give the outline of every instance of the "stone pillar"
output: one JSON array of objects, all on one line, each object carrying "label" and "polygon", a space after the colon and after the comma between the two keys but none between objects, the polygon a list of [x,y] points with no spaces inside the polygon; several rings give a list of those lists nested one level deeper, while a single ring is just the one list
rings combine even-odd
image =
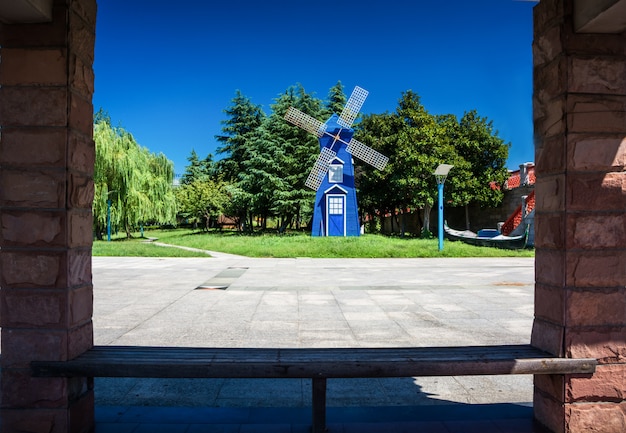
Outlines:
[{"label": "stone pillar", "polygon": [[93,174],[95,151],[92,132],[93,57],[94,53],[96,0],[55,0],[52,23],[0,25],[0,291],[1,365],[0,423],[2,432],[85,432],[94,428],[93,383],[88,378],[58,379],[31,378],[29,367],[31,360],[68,360],[93,346],[91,269]]},{"label": "stone pillar", "polygon": [[626,170],[626,34],[580,34],[573,31],[573,0],[541,0],[534,10],[534,114],[536,145],[536,275],[535,318],[531,344],[561,357],[596,357],[600,364],[594,376],[536,376],[534,396],[535,418],[557,433],[618,433],[626,431]]}]

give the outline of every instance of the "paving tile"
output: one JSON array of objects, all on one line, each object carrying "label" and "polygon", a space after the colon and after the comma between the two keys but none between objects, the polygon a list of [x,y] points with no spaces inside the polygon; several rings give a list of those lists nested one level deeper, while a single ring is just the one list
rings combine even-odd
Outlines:
[{"label": "paving tile", "polygon": [[291,424],[243,424],[240,429],[240,433],[292,433]]},{"label": "paving tile", "polygon": [[95,429],[95,433],[134,433],[140,424],[138,423],[131,423],[109,422],[98,422]]},{"label": "paving tile", "polygon": [[187,429],[185,433],[240,433],[241,424],[190,424]]},{"label": "paving tile", "polygon": [[171,424],[141,423],[132,433],[185,433],[189,426],[186,424]]}]

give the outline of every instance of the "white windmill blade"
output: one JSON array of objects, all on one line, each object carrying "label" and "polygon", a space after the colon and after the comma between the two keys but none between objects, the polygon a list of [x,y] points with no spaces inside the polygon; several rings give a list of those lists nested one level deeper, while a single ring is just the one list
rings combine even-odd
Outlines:
[{"label": "white windmill blade", "polygon": [[356,86],[341,113],[337,122],[340,125],[346,128],[350,128],[357,116],[363,104],[369,93],[368,91],[358,86]]},{"label": "white windmill blade", "polygon": [[389,159],[389,158],[355,139],[351,139],[347,147],[347,151],[354,156],[380,170],[384,169]]},{"label": "white windmill blade", "polygon": [[313,168],[309,174],[305,183],[306,186],[316,191],[317,191],[328,171],[332,159],[336,156],[336,152],[335,152],[328,148],[324,147],[321,152],[317,159]]},{"label": "white windmill blade", "polygon": [[293,107],[289,107],[284,117],[288,121],[293,124],[315,135],[319,138],[325,133],[327,126],[326,124],[308,115]]}]

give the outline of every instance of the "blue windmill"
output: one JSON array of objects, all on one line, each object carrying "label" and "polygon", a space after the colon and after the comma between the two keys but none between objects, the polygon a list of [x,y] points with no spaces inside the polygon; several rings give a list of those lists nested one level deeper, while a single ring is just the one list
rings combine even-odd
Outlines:
[{"label": "blue windmill", "polygon": [[385,168],[388,158],[366,145],[352,138],[354,131],[351,127],[368,95],[368,91],[356,86],[340,115],[334,114],[324,123],[292,107],[288,109],[285,115],[286,120],[318,137],[321,151],[305,183],[306,186],[316,191],[316,196],[312,229],[312,236],[359,236],[360,228],[354,178],[354,167],[352,155],[380,170]]}]

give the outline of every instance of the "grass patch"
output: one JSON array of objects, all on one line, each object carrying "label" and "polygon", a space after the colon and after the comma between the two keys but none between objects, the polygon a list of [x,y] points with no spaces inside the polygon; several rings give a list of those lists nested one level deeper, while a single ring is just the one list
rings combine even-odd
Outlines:
[{"label": "grass patch", "polygon": [[[298,257],[325,258],[417,258],[440,257],[534,257],[534,250],[502,250],[494,248],[473,246],[458,242],[445,241],[443,252],[438,250],[438,239],[401,238],[378,235],[366,235],[358,237],[312,237],[307,234],[291,234],[280,236],[269,234],[246,235],[233,232],[213,232],[209,233],[184,229],[146,231],[144,236],[158,238],[159,242],[176,245],[253,257],[291,258]],[[172,248],[159,247],[150,243],[142,243],[137,240],[121,241],[110,242],[95,241],[93,255],[177,257],[203,257],[203,254]]]}]

